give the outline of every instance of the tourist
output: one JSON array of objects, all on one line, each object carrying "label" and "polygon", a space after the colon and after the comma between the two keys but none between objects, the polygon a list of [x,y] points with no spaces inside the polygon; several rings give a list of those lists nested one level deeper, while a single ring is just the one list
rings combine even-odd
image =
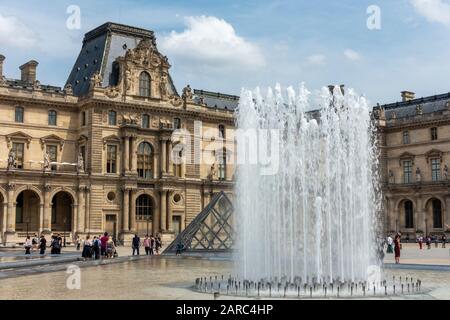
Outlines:
[{"label": "tourist", "polygon": [[106,245],[106,254],[107,258],[112,259],[110,258],[114,258],[113,257],[116,252],[116,248],[114,242],[111,235],[110,237],[109,235]]},{"label": "tourist", "polygon": [[103,236],[100,238],[101,246],[101,255],[102,257],[106,256],[107,252],[107,243],[109,240],[108,232],[105,232]]},{"label": "tourist", "polygon": [[134,256],[136,252],[138,256],[139,254],[140,256],[139,249],[139,248],[141,244],[140,239],[137,234],[135,234],[133,239],[132,240],[132,255]]},{"label": "tourist", "polygon": [[418,238],[418,241],[420,250],[422,250],[423,246],[423,236],[420,235]]},{"label": "tourist", "polygon": [[400,243],[401,235],[398,233],[397,233],[394,240],[394,245],[395,259],[395,263],[398,264],[400,263]]},{"label": "tourist", "polygon": [[33,249],[36,249],[39,241],[38,238],[37,234],[35,233],[32,239],[32,245]]},{"label": "tourist", "polygon": [[157,255],[159,254],[159,250],[162,246],[162,242],[160,236],[158,235],[155,240],[155,250]]},{"label": "tourist", "polygon": [[83,242],[83,246],[82,257],[85,259],[92,258],[92,243],[88,234]]},{"label": "tourist", "polygon": [[32,243],[32,239],[31,241],[30,236],[27,236],[24,244],[25,251],[25,255],[26,253],[27,255],[31,254],[30,250],[31,250],[33,244]]},{"label": "tourist", "polygon": [[438,244],[439,240],[438,242],[438,236],[436,235],[434,235],[433,238],[435,244],[435,248],[438,248]]},{"label": "tourist", "polygon": [[431,237],[429,234],[426,238],[426,241],[427,249],[431,249]]},{"label": "tourist", "polygon": [[177,244],[176,255],[181,255],[183,248],[184,250],[184,245],[181,241]]},{"label": "tourist", "polygon": [[96,260],[100,258],[100,251],[101,243],[100,239],[96,236],[94,236],[92,244],[93,248],[94,259]]},{"label": "tourist", "polygon": [[57,240],[59,244],[59,245],[56,250],[56,254],[61,254],[61,249],[63,245],[63,240],[60,234],[57,234]]},{"label": "tourist", "polygon": [[81,240],[79,236],[77,236],[76,241],[76,250],[79,251],[81,247]]},{"label": "tourist", "polygon": [[41,235],[40,241],[39,243],[40,255],[44,255],[46,250],[46,245],[47,241],[44,235]]},{"label": "tourist", "polygon": [[60,254],[61,243],[59,237],[53,234],[51,244],[50,243],[51,250],[51,254]]},{"label": "tourist", "polygon": [[153,233],[150,238],[150,255],[154,255],[155,243],[155,239],[153,235]]},{"label": "tourist", "polygon": [[149,255],[150,253],[150,240],[148,236],[149,235],[146,235],[143,242],[145,250],[146,255]]},{"label": "tourist", "polygon": [[391,236],[389,235],[388,234],[387,241],[387,249],[386,253],[392,254],[393,252],[393,240]]},{"label": "tourist", "polygon": [[446,246],[446,236],[444,232],[441,238],[442,242],[442,248],[445,248]]}]

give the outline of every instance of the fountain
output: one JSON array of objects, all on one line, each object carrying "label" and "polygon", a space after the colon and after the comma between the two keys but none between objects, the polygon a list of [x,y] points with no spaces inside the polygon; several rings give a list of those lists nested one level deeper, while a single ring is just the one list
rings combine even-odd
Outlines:
[{"label": "fountain", "polygon": [[[243,90],[237,114],[238,164],[236,178],[236,243],[235,272],[238,277],[249,281],[267,283],[278,282],[298,286],[304,283],[310,288],[311,296],[321,285],[325,288],[334,283],[354,285],[368,280],[370,267],[379,265],[376,252],[376,214],[379,210],[380,195],[378,191],[377,156],[369,107],[364,97],[359,96],[351,89],[344,93],[342,87],[323,88],[314,101],[310,101],[310,92],[302,85],[297,94],[290,86],[285,93],[278,84],[272,92],[270,88],[264,98],[257,88],[254,92]],[[258,162],[240,158],[240,147],[246,146],[246,139],[252,135],[248,132],[256,132],[257,140],[249,143],[258,146]],[[278,163],[267,163],[267,158]],[[337,291],[344,289],[338,285]]]}]

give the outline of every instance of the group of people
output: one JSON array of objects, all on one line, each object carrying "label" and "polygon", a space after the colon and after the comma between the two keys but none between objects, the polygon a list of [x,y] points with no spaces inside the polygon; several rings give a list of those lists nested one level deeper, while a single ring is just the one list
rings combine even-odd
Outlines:
[{"label": "group of people", "polygon": [[146,235],[142,243],[140,237],[136,234],[135,234],[132,240],[132,255],[134,256],[135,254],[140,255],[139,247],[140,248],[143,244],[145,251],[146,255],[150,255],[159,254],[159,252],[162,246],[162,242],[160,236],[158,236],[154,237],[153,235],[149,236],[150,235]]},{"label": "group of people", "polygon": [[[103,236],[99,235],[100,236],[94,236],[92,240],[90,239],[90,235],[87,235],[85,240],[83,242],[83,246],[82,257],[86,259],[90,259],[92,258],[96,260],[102,258],[108,258],[110,259],[118,256],[115,243],[110,235],[106,231]],[[79,250],[81,246],[81,242],[78,238],[76,242],[77,243],[77,249]],[[80,247],[78,244],[80,242]]]},{"label": "group of people", "polygon": [[[419,249],[422,250],[423,248],[423,243],[425,242],[427,249],[431,249],[433,243],[435,244],[435,248],[438,248],[439,242],[439,237],[436,235],[429,235],[424,238],[423,236],[419,236],[417,239],[417,243],[419,244]],[[447,236],[446,238],[445,232],[441,237],[442,248],[446,248]]]},{"label": "group of people", "polygon": [[[26,256],[32,253],[30,251],[39,249],[39,254],[44,255],[46,251],[47,247],[47,241],[44,235],[41,235],[39,239],[36,233],[33,237],[27,236],[24,244],[25,252]],[[60,234],[52,235],[50,245],[51,250],[51,254],[61,254],[61,249],[63,245],[63,239]]]}]

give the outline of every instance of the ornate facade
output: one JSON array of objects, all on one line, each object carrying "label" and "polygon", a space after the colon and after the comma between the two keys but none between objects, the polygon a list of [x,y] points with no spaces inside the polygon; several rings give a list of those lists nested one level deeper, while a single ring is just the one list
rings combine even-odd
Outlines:
[{"label": "ornate facade", "polygon": [[153,31],[111,23],[107,23],[85,34],[82,48],[64,88],[40,84],[36,77],[38,63],[32,60],[20,67],[22,75],[20,80],[5,78],[2,69],[5,57],[0,58],[0,243],[7,244],[22,242],[27,233],[64,233],[69,240],[76,235],[99,234],[106,230],[125,242],[130,241],[132,234],[160,234],[167,241],[186,227],[207,204],[215,193],[223,191],[232,199],[234,167],[230,158],[234,149],[234,121],[233,110],[238,104],[238,97],[192,89],[186,85],[180,97],[169,74],[170,65],[167,58],[158,51]]},{"label": "ornate facade", "polygon": [[381,164],[385,215],[384,224],[384,231],[388,233],[401,232],[404,237],[408,236],[412,239],[419,235],[432,234],[441,234],[446,231],[446,224],[450,226],[450,178],[449,174],[450,156],[450,94],[445,94],[416,99],[413,92],[403,91],[401,102],[374,107],[374,115],[377,120],[380,136],[380,158]]}]

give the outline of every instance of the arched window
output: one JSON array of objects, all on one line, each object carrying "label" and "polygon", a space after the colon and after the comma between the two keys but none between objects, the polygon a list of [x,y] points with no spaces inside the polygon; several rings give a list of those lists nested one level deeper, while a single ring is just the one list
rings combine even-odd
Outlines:
[{"label": "arched window", "polygon": [[414,220],[413,209],[413,205],[412,201],[408,200],[404,202],[405,223],[405,228],[414,228]]},{"label": "arched window", "polygon": [[108,124],[111,125],[116,125],[117,121],[117,115],[115,111],[111,110],[110,110],[108,114]]},{"label": "arched window", "polygon": [[432,203],[433,217],[433,228],[442,228],[442,210],[441,201],[437,199],[433,199]]},{"label": "arched window", "polygon": [[49,110],[48,113],[48,125],[51,125],[56,126],[57,122],[57,112],[54,110]]},{"label": "arched window", "polygon": [[220,125],[218,126],[219,132],[219,137],[223,139],[225,138],[225,127],[224,125]]},{"label": "arched window", "polygon": [[141,73],[139,77],[139,92],[140,96],[149,97],[150,97],[150,91],[151,93],[150,86],[150,75],[146,72],[145,71]]},{"label": "arched window", "polygon": [[139,196],[136,200],[136,220],[140,221],[144,220],[145,221],[151,221],[153,217],[153,203],[152,199],[149,195],[145,194]]},{"label": "arched window", "polygon": [[153,156],[152,147],[149,143],[145,142],[142,142],[138,147],[138,153],[137,164],[138,176],[142,178],[150,179],[154,176],[152,176],[153,164]]}]

